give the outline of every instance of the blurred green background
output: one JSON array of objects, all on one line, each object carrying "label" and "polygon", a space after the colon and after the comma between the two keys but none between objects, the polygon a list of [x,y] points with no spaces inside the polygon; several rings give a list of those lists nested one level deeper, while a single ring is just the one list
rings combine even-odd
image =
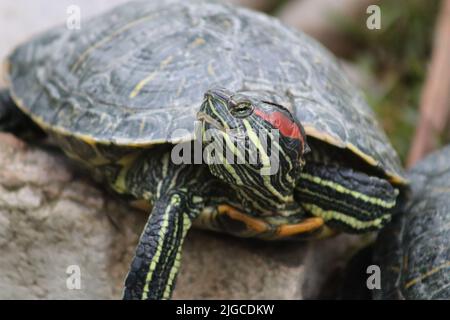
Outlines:
[{"label": "blurred green background", "polygon": [[[439,0],[403,0],[357,1],[337,1],[342,7],[335,9],[330,1],[316,1],[316,5],[320,7],[317,3],[323,2],[322,13],[317,13],[316,19],[324,19],[327,23],[315,22],[318,27],[310,26],[314,22],[300,23],[296,26],[317,38],[339,57],[349,62],[354,81],[365,93],[369,103],[377,114],[387,134],[404,163],[410,148],[419,116],[418,109],[422,90],[431,53],[434,29],[440,5]],[[276,0],[268,8],[270,13],[285,20],[286,12],[291,9],[287,23],[295,24],[295,9],[299,11],[297,20],[304,19],[302,11],[310,8],[304,1],[288,0]],[[366,26],[367,13],[365,9],[371,4],[377,4],[381,10],[381,30],[369,30]],[[449,135],[441,137],[441,144],[450,142]],[[327,32],[332,35],[327,37]]]},{"label": "blurred green background", "polygon": [[440,2],[435,0],[426,1],[422,0],[392,1],[385,0],[379,3],[382,14],[382,29],[374,31],[359,27],[366,16],[349,20],[337,19],[337,25],[349,39],[353,50],[345,57],[376,79],[376,88],[364,88],[369,102],[379,116],[385,129],[393,144],[404,161],[411,144],[415,126],[418,120],[418,107],[421,92],[426,75],[427,67],[430,58],[435,22]]}]

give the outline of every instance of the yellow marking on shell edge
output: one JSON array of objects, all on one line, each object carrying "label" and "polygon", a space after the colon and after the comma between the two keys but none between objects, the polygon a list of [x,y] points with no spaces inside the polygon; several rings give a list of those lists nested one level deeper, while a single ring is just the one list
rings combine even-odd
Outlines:
[{"label": "yellow marking on shell edge", "polygon": [[91,52],[112,40],[119,35],[124,32],[138,24],[148,20],[154,16],[152,15],[148,15],[136,20],[131,22],[125,25],[104,38],[98,42],[97,42],[89,47],[82,53],[74,64],[71,69],[71,72],[74,72],[81,64]]},{"label": "yellow marking on shell edge", "polygon": [[[311,136],[325,142],[340,148],[346,148],[358,156],[370,165],[375,167],[379,165],[379,162],[372,157],[366,154],[360,150],[354,145],[350,143],[345,143],[338,139],[328,134],[322,132],[315,128],[314,126],[305,124],[304,127],[305,133],[309,136]],[[404,178],[390,171],[385,171],[390,181],[395,184],[404,185],[408,184],[408,181]]]},{"label": "yellow marking on shell edge", "polygon": [[[111,161],[103,156],[101,152],[99,152],[97,147],[95,143],[88,140],[85,140],[84,137],[80,137],[79,139],[85,143],[94,151],[95,155],[96,156],[88,159],[87,159],[80,157],[80,155],[66,149],[63,149],[63,151],[68,157],[77,161],[84,164],[85,166],[90,167],[96,167],[109,164],[111,163]],[[53,135],[59,139],[63,139],[65,137],[58,134]]]},{"label": "yellow marking on shell edge", "polygon": [[378,198],[368,196],[365,194],[346,188],[339,184],[332,181],[324,180],[316,176],[314,176],[305,173],[301,173],[300,175],[302,179],[305,179],[319,185],[330,187],[340,193],[347,194],[352,196],[357,199],[376,205],[389,209],[394,207],[397,201],[387,202],[382,200]]},{"label": "yellow marking on shell edge", "polygon": [[336,211],[330,210],[325,210],[316,205],[308,203],[305,203],[301,205],[312,214],[319,217],[323,218],[325,222],[332,220],[337,220],[342,222],[350,226],[354,229],[360,230],[372,227],[379,227],[384,219],[381,218],[389,218],[389,214],[376,219],[368,221],[360,221],[355,218]]},{"label": "yellow marking on shell edge", "polygon": [[81,140],[85,143],[93,147],[95,147],[96,143],[96,141],[89,136],[84,135],[80,135],[79,138]]},{"label": "yellow marking on shell edge", "polygon": [[441,270],[445,268],[450,268],[450,261],[446,261],[446,262],[434,268],[423,274],[418,277],[411,280],[405,284],[404,288],[407,289],[416,284],[431,276]]},{"label": "yellow marking on shell edge", "polygon": [[219,205],[218,207],[218,211],[220,214],[224,214],[228,215],[231,219],[243,222],[250,230],[254,230],[255,232],[260,233],[266,232],[270,228],[268,224],[258,219],[249,216],[249,215],[242,213],[234,208],[228,205]]},{"label": "yellow marking on shell edge", "polygon": [[[13,89],[10,85],[10,83],[8,80],[7,85],[10,89],[10,93],[11,97],[18,108],[32,119],[32,121],[45,131],[49,132],[53,132],[60,135],[65,136],[72,137],[94,144],[110,145],[112,141],[116,146],[123,146],[139,148],[150,148],[155,145],[168,143],[166,139],[156,139],[149,141],[140,141],[124,139],[117,139],[113,141],[107,140],[103,140],[97,139],[92,136],[90,136],[70,131],[60,126],[54,125],[50,125],[41,118],[29,112],[25,106],[22,100],[15,94]],[[187,141],[192,141],[192,134],[178,139],[182,142]]]},{"label": "yellow marking on shell edge", "polygon": [[296,224],[292,224],[282,225],[277,228],[277,234],[282,237],[286,237],[293,236],[299,234],[313,231],[323,226],[324,224],[324,219],[320,217],[314,217],[312,218],[308,218],[301,222]]},{"label": "yellow marking on shell edge", "polygon": [[[150,148],[155,145],[168,143],[166,139],[154,139],[150,141],[142,141],[123,139],[117,139],[113,141],[97,139],[92,136],[85,135],[68,130],[60,126],[54,125],[50,125],[37,115],[29,112],[22,100],[16,95],[8,73],[5,80],[6,84],[10,91],[10,95],[15,104],[21,111],[29,116],[32,120],[36,124],[45,131],[55,133],[63,136],[74,137],[82,140],[91,144],[97,144],[108,145],[112,142],[118,146],[123,146],[141,148]],[[193,140],[193,135],[191,134],[179,139],[181,142]]]},{"label": "yellow marking on shell edge", "polygon": [[134,98],[138,95],[145,85],[146,85],[155,78],[158,73],[159,72],[173,60],[173,56],[169,56],[164,60],[160,63],[160,65],[159,69],[154,71],[151,73],[146,77],[140,81],[139,82],[132,91],[129,96],[129,98],[133,99]]}]

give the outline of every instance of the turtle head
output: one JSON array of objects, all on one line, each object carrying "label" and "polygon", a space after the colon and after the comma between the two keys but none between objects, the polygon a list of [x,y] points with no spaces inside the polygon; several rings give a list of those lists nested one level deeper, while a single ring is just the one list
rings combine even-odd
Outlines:
[{"label": "turtle head", "polygon": [[205,159],[213,175],[224,181],[236,190],[240,196],[250,204],[259,204],[263,211],[282,210],[286,203],[291,202],[294,187],[303,162],[303,155],[307,150],[306,137],[302,126],[288,110],[282,106],[269,100],[265,94],[257,92],[233,92],[223,89],[214,89],[207,92],[197,118],[202,121],[202,141]]}]

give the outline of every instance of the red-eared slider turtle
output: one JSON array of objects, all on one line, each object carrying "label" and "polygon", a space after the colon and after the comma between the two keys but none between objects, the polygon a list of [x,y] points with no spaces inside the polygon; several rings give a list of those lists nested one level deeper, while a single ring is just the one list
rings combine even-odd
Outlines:
[{"label": "red-eared slider turtle", "polygon": [[[83,23],[81,30],[69,30],[65,27],[55,28],[18,47],[6,62],[6,75],[10,94],[17,106],[45,131],[49,133],[67,154],[90,168],[120,194],[153,205],[152,212],[142,234],[125,285],[124,297],[132,299],[158,299],[171,297],[180,261],[182,241],[194,220],[200,226],[241,236],[273,239],[324,236],[334,229],[359,233],[380,229],[389,221],[396,205],[399,189],[406,183],[396,155],[359,92],[345,77],[330,53],[312,39],[263,14],[225,4],[202,0],[187,0],[130,2]],[[197,143],[193,140],[197,116],[200,121]]]},{"label": "red-eared slider turtle", "polygon": [[391,224],[381,232],[375,245],[374,262],[381,267],[381,290],[374,290],[374,298],[379,299],[450,299],[450,146],[447,147],[429,156],[413,168],[410,173],[412,192],[411,198],[403,209],[401,214],[397,215]]}]

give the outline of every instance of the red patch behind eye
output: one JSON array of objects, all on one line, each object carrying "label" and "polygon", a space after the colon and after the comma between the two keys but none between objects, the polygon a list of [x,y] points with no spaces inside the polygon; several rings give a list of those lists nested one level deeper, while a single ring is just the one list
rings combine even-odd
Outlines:
[{"label": "red patch behind eye", "polygon": [[255,108],[254,113],[255,114],[264,120],[270,123],[274,127],[280,131],[283,136],[299,140],[302,142],[302,147],[304,144],[304,139],[301,133],[301,131],[297,124],[282,113],[283,112],[276,111],[272,113],[268,114],[260,110]]}]

